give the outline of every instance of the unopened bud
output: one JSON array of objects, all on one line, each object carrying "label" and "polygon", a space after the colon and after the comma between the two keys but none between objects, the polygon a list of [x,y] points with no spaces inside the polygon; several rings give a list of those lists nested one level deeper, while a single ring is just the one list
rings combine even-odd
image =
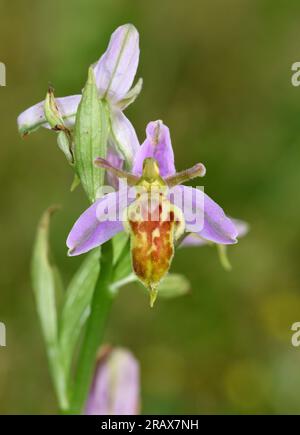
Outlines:
[{"label": "unopened bud", "polygon": [[47,121],[52,129],[58,132],[57,142],[59,147],[65,155],[68,161],[71,165],[74,163],[74,159],[72,149],[72,140],[70,131],[65,127],[62,115],[61,115],[56,103],[54,95],[53,88],[49,86],[44,103],[44,111],[45,117]]},{"label": "unopened bud", "polygon": [[103,348],[98,359],[93,381],[86,405],[86,415],[134,415],[139,412],[140,404],[140,386],[139,363],[132,354],[128,350],[121,348],[109,349],[111,348]]}]

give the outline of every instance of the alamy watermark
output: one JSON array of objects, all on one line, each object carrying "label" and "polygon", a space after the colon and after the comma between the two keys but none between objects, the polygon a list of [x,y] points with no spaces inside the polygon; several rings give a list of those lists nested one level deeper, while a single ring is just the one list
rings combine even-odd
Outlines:
[{"label": "alamy watermark", "polygon": [[2,87],[6,86],[6,65],[2,62],[0,62],[0,86]]},{"label": "alamy watermark", "polygon": [[[0,87],[2,87],[6,86],[6,67],[4,63],[2,62],[0,62]],[[6,328],[4,323],[2,322],[0,322],[0,347],[5,347],[6,345]]]},{"label": "alamy watermark", "polygon": [[294,72],[291,77],[291,82],[294,87],[296,87],[300,86],[300,62],[294,62],[291,66],[291,70]]},{"label": "alamy watermark", "polygon": [[0,322],[0,347],[5,347],[6,345],[6,328],[4,323],[2,322]]},{"label": "alamy watermark", "polygon": [[291,326],[291,330],[295,332],[294,333],[291,338],[291,342],[294,348],[295,347],[299,347],[300,345],[300,322],[296,322]]},{"label": "alamy watermark", "polygon": [[[174,220],[174,207],[181,212],[188,227],[190,232],[199,232],[203,229],[204,223],[204,187],[197,186],[197,189],[186,188],[182,190],[181,186],[177,186],[170,188],[166,186],[154,186],[147,190],[144,186],[128,186],[126,179],[120,179],[120,186],[118,192],[111,186],[101,186],[97,194],[98,199],[107,197],[107,201],[99,201],[95,211],[96,217],[99,222],[103,222],[107,221],[114,222],[125,222],[129,218],[133,221],[161,221]],[[135,200],[137,206],[133,214],[129,216],[127,214],[129,207]]]}]

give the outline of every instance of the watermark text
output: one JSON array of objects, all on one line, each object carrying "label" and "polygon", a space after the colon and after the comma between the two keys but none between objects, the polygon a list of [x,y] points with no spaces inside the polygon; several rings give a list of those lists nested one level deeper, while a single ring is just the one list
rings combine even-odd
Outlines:
[{"label": "watermark text", "polygon": [[294,347],[299,347],[300,345],[300,322],[296,322],[291,326],[291,330],[294,331],[294,334],[292,335],[291,342]]},{"label": "watermark text", "polygon": [[0,322],[0,347],[5,347],[6,345],[6,328],[4,323],[2,322]]},{"label": "watermark text", "polygon": [[6,86],[6,65],[2,62],[0,62],[0,86],[2,87]]}]

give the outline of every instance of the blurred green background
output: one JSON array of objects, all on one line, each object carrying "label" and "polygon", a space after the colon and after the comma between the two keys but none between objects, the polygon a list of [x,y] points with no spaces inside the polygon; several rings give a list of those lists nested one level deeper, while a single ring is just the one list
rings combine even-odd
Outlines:
[{"label": "blurred green background", "polygon": [[134,285],[123,290],[113,309],[106,338],[109,343],[128,347],[140,359],[142,374],[142,401],[144,413],[300,413],[300,349],[291,346],[291,325],[300,319],[300,204],[298,191],[300,182],[300,88],[291,86],[291,64],[300,60],[300,1],[250,0],[151,0],[62,0],[0,0],[0,60],[7,65],[7,86],[0,89],[1,262],[0,318],[7,326],[7,348],[0,348],[0,413],[53,413],[57,411],[34,304],[29,275],[30,258],[36,226],[41,213],[51,204],[58,203],[63,206],[53,221],[52,242],[56,258],[67,282],[81,260],[66,258],[65,240],[72,223],[88,204],[81,189],[71,194],[69,190],[72,174],[50,131],[42,130],[21,141],[16,128],[16,117],[23,110],[43,98],[49,81],[55,86],[57,96],[79,93],[85,81],[88,65],[95,61],[106,48],[110,34],[120,23],[133,22],[140,32],[141,55],[138,73],[144,80],[143,92],[126,113],[136,127],[140,140],[144,140],[146,122],[160,118],[170,127],[179,170],[185,168],[200,160],[206,164],[205,190],[231,215],[248,221],[251,226],[250,234],[228,250],[234,271],[228,273],[221,268],[215,250],[209,247],[177,251],[172,270],[185,274],[191,280],[192,290],[188,296],[168,301],[159,300],[152,311],[145,295]]}]

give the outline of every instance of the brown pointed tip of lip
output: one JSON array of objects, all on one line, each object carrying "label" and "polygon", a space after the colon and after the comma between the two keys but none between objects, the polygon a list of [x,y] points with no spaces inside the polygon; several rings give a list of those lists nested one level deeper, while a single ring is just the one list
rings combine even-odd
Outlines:
[{"label": "brown pointed tip of lip", "polygon": [[154,306],[154,304],[157,298],[158,292],[156,288],[151,286],[150,287],[149,289],[150,293],[150,307],[153,308]]}]

